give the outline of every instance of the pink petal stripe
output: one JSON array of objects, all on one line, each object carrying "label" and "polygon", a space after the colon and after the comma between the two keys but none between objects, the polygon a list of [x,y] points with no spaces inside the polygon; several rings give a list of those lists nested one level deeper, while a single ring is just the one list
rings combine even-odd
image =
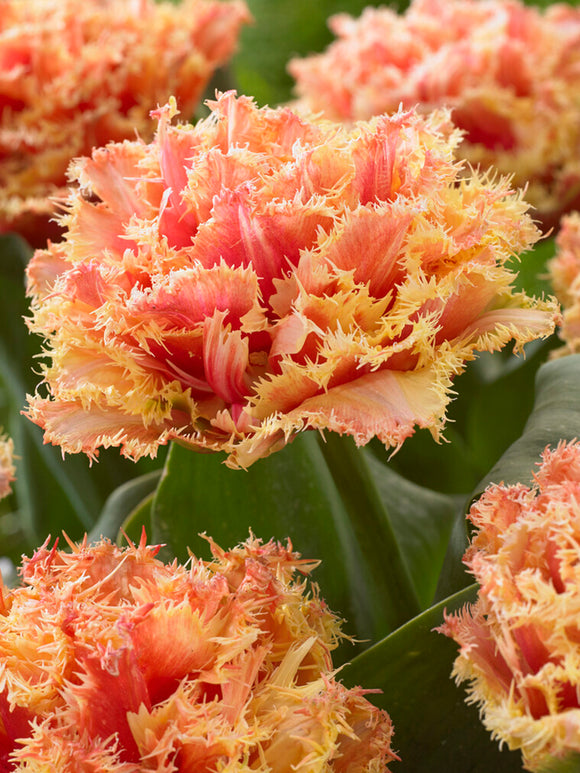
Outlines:
[{"label": "pink petal stripe", "polygon": [[203,330],[203,350],[205,373],[208,384],[212,387],[213,391],[227,403],[233,403],[242,402],[248,394],[248,387],[246,383],[246,372],[249,366],[249,348],[247,338],[243,338],[239,331],[230,331],[223,325],[227,312],[216,311],[212,316],[205,319]]}]

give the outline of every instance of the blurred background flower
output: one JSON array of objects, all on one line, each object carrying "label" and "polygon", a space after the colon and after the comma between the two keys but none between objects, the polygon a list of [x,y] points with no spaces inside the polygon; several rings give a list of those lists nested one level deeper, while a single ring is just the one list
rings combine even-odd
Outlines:
[{"label": "blurred background flower", "polygon": [[45,429],[45,440],[94,457],[101,446],[121,446],[124,455],[137,459],[172,439],[207,450],[226,450],[231,466],[245,466],[279,448],[303,429],[324,429],[352,435],[360,446],[375,436],[387,446],[397,447],[420,425],[439,437],[453,378],[477,350],[497,351],[514,337],[517,345],[553,332],[557,305],[513,292],[509,258],[531,246],[539,233],[526,213],[527,205],[504,181],[467,173],[453,156],[458,139],[444,112],[425,119],[412,111],[378,118],[353,129],[300,118],[288,109],[258,109],[250,99],[229,92],[211,104],[212,114],[195,126],[170,124],[174,106],[159,111],[160,127],[154,141],[111,144],[76,162],[70,176],[79,183],[66,201],[65,240],[35,254],[27,271],[34,315],[30,328],[45,337],[51,363],[44,372],[50,395],[30,397],[28,416]]},{"label": "blurred background flower", "polygon": [[564,348],[557,350],[556,355],[580,352],[580,213],[574,212],[562,218],[560,230],[556,238],[556,254],[548,263],[549,274],[554,291],[563,308],[563,321],[560,334],[566,345]]},{"label": "blurred background flower", "polygon": [[241,25],[250,19],[243,0],[186,0],[178,5],[150,0],[47,0],[0,0],[0,233],[15,229],[39,247],[48,236],[59,232],[47,224],[56,204],[47,197],[62,195],[69,161],[77,155],[89,154],[94,146],[137,136],[151,138],[150,110],[174,94],[184,115],[192,114],[215,69],[229,59],[234,50]]},{"label": "blurred background flower", "polygon": [[469,700],[479,704],[483,722],[494,738],[514,749],[521,749],[526,770],[539,770],[549,757],[560,757],[571,751],[580,752],[580,640],[578,623],[580,608],[580,442],[562,443],[554,450],[546,449],[532,485],[490,486],[468,514],[477,531],[463,559],[479,585],[478,602],[453,615],[446,615],[446,621],[440,630],[457,641],[461,647],[452,672],[458,681],[468,681]]},{"label": "blurred background flower", "polygon": [[342,13],[331,18],[329,23],[337,38],[324,53],[290,61],[289,68],[295,79],[301,108],[321,111],[330,118],[347,122],[418,105],[423,112],[442,107],[451,107],[453,121],[466,135],[458,153],[472,164],[513,175],[513,184],[526,188],[526,196],[546,226],[556,226],[561,213],[578,206],[580,198],[580,10],[560,3],[543,11],[512,0],[414,0],[402,16],[387,8],[367,8],[358,19]]},{"label": "blurred background flower", "polygon": [[338,622],[304,578],[316,565],[279,543],[251,539],[231,551],[223,551],[210,540],[214,560],[205,563],[191,556],[189,567],[156,560],[157,547],[148,547],[143,540],[122,550],[107,542],[70,544],[71,553],[44,546],[22,564],[22,586],[4,593],[0,618],[0,651],[2,666],[0,755],[3,770],[52,771],[97,770],[101,773],[126,773],[138,771],[227,771],[371,773],[388,770],[387,763],[396,758],[390,746],[392,727],[388,715],[369,704],[362,688],[346,689],[334,677],[330,653],[341,635]]},{"label": "blurred background flower", "polygon": [[15,468],[13,462],[13,456],[14,448],[12,439],[0,434],[0,499],[8,495],[11,491],[11,484],[15,478]]}]

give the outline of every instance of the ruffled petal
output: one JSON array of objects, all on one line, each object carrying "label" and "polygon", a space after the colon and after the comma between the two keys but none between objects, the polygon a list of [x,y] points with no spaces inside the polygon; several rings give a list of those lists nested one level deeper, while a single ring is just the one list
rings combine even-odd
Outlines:
[{"label": "ruffled petal", "polygon": [[171,124],[177,108],[174,99],[154,113],[160,124],[155,140],[111,144],[76,162],[72,170],[82,191],[71,192],[64,221],[68,229],[64,241],[36,254],[29,269],[33,331],[45,336],[47,362],[41,369],[49,396],[31,398],[28,416],[45,428],[45,438],[69,451],[84,451],[94,458],[100,445],[114,445],[134,459],[173,439],[198,449],[226,451],[229,464],[244,466],[286,444],[299,430],[324,428],[353,436],[360,445],[375,436],[395,449],[419,426],[440,435],[452,380],[480,350],[498,350],[513,338],[516,349],[536,337],[549,335],[560,318],[557,304],[514,293],[510,259],[531,246],[539,236],[520,193],[513,191],[506,179],[495,180],[462,167],[454,158],[458,138],[445,111],[423,118],[413,110],[382,116],[352,129],[299,116],[288,109],[257,108],[251,99],[229,92],[209,103],[212,114],[194,126]]}]

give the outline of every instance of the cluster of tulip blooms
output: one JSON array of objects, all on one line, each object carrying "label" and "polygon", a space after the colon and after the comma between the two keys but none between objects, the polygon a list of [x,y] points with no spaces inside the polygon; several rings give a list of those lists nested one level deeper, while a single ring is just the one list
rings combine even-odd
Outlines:
[{"label": "cluster of tulip blooms", "polygon": [[[171,441],[196,451],[224,453],[227,467],[245,469],[283,448],[308,429],[350,435],[359,447],[375,438],[394,451],[420,427],[441,438],[455,379],[477,355],[546,338],[561,324],[561,357],[580,351],[580,178],[580,10],[559,4],[541,12],[512,0],[414,0],[405,14],[369,7],[357,21],[343,14],[330,20],[338,39],[323,53],[290,62],[298,99],[287,107],[259,107],[251,97],[217,92],[206,118],[188,123],[214,70],[229,59],[249,13],[242,0],[185,0],[180,4],[142,0],[0,0],[0,233],[18,232],[38,248],[28,265],[29,329],[44,339],[42,382],[23,410],[51,444],[96,460],[100,449],[115,447],[130,460],[153,456]],[[305,579],[315,564],[279,543],[251,539],[228,552],[210,543],[214,560],[164,564],[144,539],[139,544],[69,543],[69,552],[45,544],[21,565],[21,587],[5,590],[0,600],[0,766],[3,770],[132,773],[139,771],[379,773],[397,759],[390,716],[373,706],[367,690],[342,686],[329,655],[341,637],[339,622]],[[476,530],[464,560],[481,587],[476,605],[446,616],[440,630],[461,645],[453,675],[465,681],[492,736],[521,751],[528,770],[580,747],[580,573],[580,444],[561,444],[545,451],[533,485],[490,486],[468,514]],[[534,298],[514,289],[513,258],[533,247],[543,233],[538,226],[561,226],[550,270],[556,298]],[[11,439],[0,443],[0,496],[7,495],[16,473]]]}]

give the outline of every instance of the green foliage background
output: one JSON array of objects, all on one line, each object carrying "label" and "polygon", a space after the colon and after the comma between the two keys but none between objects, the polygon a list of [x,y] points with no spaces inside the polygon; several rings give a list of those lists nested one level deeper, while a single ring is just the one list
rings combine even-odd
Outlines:
[{"label": "green foliage background", "polygon": [[[239,52],[235,58],[233,68],[240,92],[254,96],[260,105],[267,104],[273,105],[289,100],[292,95],[292,81],[285,68],[290,58],[321,51],[330,43],[333,37],[326,23],[330,15],[345,12],[357,17],[366,6],[381,4],[356,0],[251,0],[247,3],[256,21],[242,32]],[[403,9],[409,4],[401,0],[394,3],[389,3],[389,7]]]}]

